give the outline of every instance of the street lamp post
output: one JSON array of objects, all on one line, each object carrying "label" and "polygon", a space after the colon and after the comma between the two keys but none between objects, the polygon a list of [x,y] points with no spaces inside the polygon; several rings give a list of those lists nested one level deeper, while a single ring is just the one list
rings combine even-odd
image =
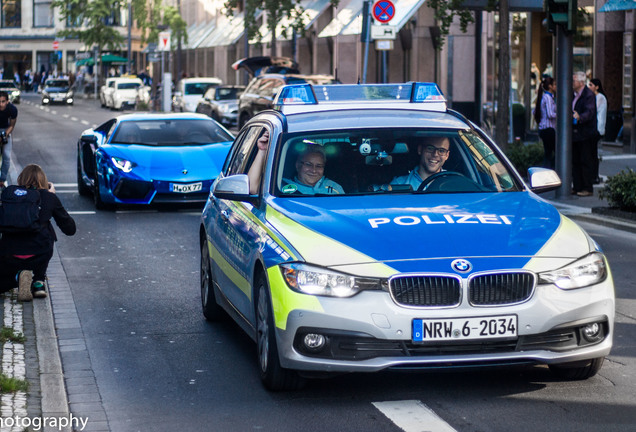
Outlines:
[{"label": "street lamp post", "polygon": [[132,13],[132,0],[128,0],[128,31],[127,38],[128,36],[127,43],[128,43],[127,48],[128,49],[127,56],[127,73],[131,73],[132,53],[132,18],[133,20]]},{"label": "street lamp post", "polygon": [[[182,74],[181,57],[182,52],[181,41],[181,34],[180,29],[177,35],[177,51],[176,72],[177,76],[175,77],[177,82],[181,78]],[[181,16],[181,0],[177,0],[177,5],[179,16]]]}]

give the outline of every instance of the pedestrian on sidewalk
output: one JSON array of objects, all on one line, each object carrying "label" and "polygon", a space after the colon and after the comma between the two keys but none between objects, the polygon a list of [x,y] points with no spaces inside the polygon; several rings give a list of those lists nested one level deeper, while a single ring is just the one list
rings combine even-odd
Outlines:
[{"label": "pedestrian on sidewalk", "polygon": [[15,127],[17,121],[18,111],[14,104],[9,102],[9,94],[5,91],[0,91],[0,133],[4,133],[4,137],[0,139],[1,152],[0,153],[2,160],[0,167],[0,191],[6,186],[7,178],[10,167],[11,154],[12,150],[12,133]]},{"label": "pedestrian on sidewalk", "polygon": [[534,110],[534,118],[538,125],[539,135],[542,141],[544,149],[543,167],[547,168],[554,169],[555,165],[556,125],[556,106],[554,96],[556,89],[556,85],[555,80],[551,77],[545,77],[540,84],[537,95],[536,104]]},{"label": "pedestrian on sidewalk", "polygon": [[596,142],[596,160],[594,182],[596,184],[600,184],[599,169],[598,144],[605,134],[605,130],[607,115],[607,99],[601,82],[599,78],[594,78],[589,82],[588,86],[594,93],[596,97],[597,119],[597,124],[598,138]]},{"label": "pedestrian on sidewalk", "polygon": [[0,294],[18,286],[18,301],[29,301],[34,297],[46,297],[45,283],[48,264],[53,255],[54,243],[57,239],[55,231],[50,221],[52,217],[63,233],[70,236],[75,234],[76,230],[75,222],[65,209],[55,193],[54,185],[48,181],[46,175],[40,166],[35,164],[31,164],[26,166],[17,178],[17,184],[24,189],[33,189],[39,192],[40,198],[39,229],[34,232],[4,232],[0,238]]},{"label": "pedestrian on sidewalk", "polygon": [[572,105],[573,112],[572,117],[573,124],[572,131],[572,166],[573,188],[572,193],[582,197],[592,196],[597,155],[595,151],[598,133],[597,126],[596,98],[593,92],[586,85],[586,77],[585,72],[580,71],[573,74],[573,87],[574,95]]}]

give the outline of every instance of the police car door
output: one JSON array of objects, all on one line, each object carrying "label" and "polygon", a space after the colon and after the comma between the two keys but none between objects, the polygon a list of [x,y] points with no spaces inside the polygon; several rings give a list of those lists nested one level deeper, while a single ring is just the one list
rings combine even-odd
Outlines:
[{"label": "police car door", "polygon": [[[220,289],[225,296],[246,319],[253,323],[254,309],[251,304],[252,296],[252,274],[254,261],[259,249],[257,220],[254,214],[255,210],[252,204],[246,202],[217,199],[214,204],[216,214],[211,222],[215,225],[210,239],[213,245],[212,268]],[[232,153],[230,162],[224,175],[227,176],[246,173],[257,150],[256,142],[264,128],[260,126],[254,126],[243,130],[238,137]]]}]

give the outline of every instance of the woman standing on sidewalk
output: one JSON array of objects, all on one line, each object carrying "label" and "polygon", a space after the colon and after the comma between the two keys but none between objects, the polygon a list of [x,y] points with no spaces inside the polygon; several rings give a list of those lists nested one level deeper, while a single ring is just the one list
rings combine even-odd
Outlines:
[{"label": "woman standing on sidewalk", "polygon": [[50,221],[52,217],[62,232],[67,235],[74,235],[76,231],[75,221],[67,212],[56,195],[54,185],[48,182],[46,175],[40,166],[35,164],[31,164],[26,166],[17,178],[17,185],[22,188],[22,195],[25,189],[33,189],[38,191],[40,196],[39,229],[34,232],[4,232],[0,238],[0,293],[19,286],[18,301],[29,301],[34,297],[46,297],[45,284],[46,273],[54,248],[54,243],[57,239],[56,234]]},{"label": "woman standing on sidewalk", "polygon": [[[607,114],[607,100],[601,81],[597,78],[592,78],[587,86],[593,91],[596,96],[598,139],[596,145],[596,153],[598,156],[598,143],[605,134],[605,130]],[[599,159],[597,156],[595,170],[595,184],[600,183],[599,172]]]},{"label": "woman standing on sidewalk", "polygon": [[538,90],[537,100],[534,110],[534,118],[538,125],[539,135],[543,143],[544,151],[543,167],[554,169],[555,165],[556,121],[556,106],[554,98],[554,94],[556,90],[556,84],[553,78],[548,76],[544,78]]}]

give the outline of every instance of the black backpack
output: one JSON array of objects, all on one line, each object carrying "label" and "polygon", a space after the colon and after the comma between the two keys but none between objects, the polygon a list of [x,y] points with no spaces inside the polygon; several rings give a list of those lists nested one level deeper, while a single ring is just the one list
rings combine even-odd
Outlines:
[{"label": "black backpack", "polygon": [[0,196],[0,232],[5,233],[33,232],[38,231],[41,227],[39,222],[40,208],[40,193],[36,190],[12,185],[5,188]]}]

